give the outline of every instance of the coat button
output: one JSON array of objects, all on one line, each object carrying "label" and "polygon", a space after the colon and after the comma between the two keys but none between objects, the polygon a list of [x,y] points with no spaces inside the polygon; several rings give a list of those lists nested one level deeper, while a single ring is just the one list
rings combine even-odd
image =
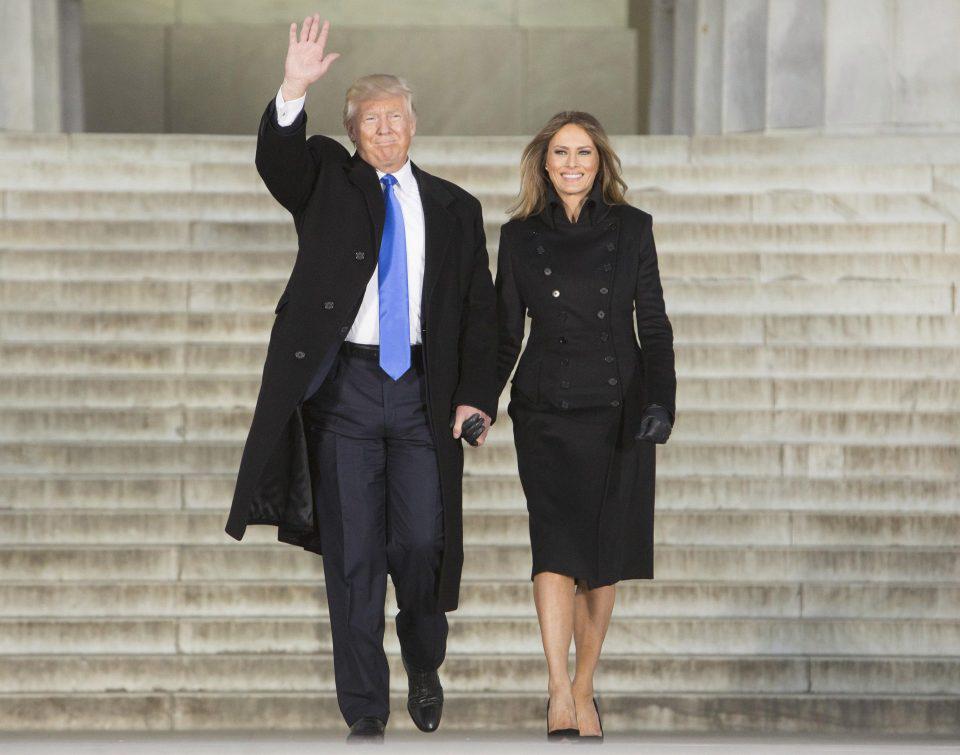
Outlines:
[{"label": "coat button", "polygon": [[600,293],[604,295],[605,295],[609,292],[608,288],[604,287],[601,287],[603,288],[600,288]]},{"label": "coat button", "polygon": [[597,316],[599,319],[603,319],[605,316],[605,312],[601,310],[597,312]]},{"label": "coat button", "polygon": [[565,344],[567,341],[567,340],[564,336],[560,336],[557,341],[561,344]]},{"label": "coat button", "polygon": [[609,385],[614,386],[618,384],[618,379],[616,378],[611,378],[607,381]]},{"label": "coat button", "polygon": [[609,337],[609,333],[603,331],[600,335],[600,339],[603,343],[607,341]]},{"label": "coat button", "polygon": [[552,296],[555,298],[559,297],[561,295],[560,294],[559,290],[553,290],[552,292]]},{"label": "coat button", "polygon": [[341,326],[339,330],[340,334],[347,334],[349,331],[349,327],[347,326]]},{"label": "coat button", "polygon": [[617,407],[620,405],[620,401],[618,400],[614,400],[610,402],[610,405],[613,407]]},{"label": "coat button", "polygon": [[544,269],[544,274],[548,276],[552,274],[552,272],[551,268],[548,267]]},{"label": "coat button", "polygon": [[302,359],[306,357],[305,352],[301,351],[296,351],[294,355],[296,359]]},{"label": "coat button", "polygon": [[604,357],[604,361],[607,363],[611,363],[615,361],[615,359],[612,355],[608,355]]},{"label": "coat button", "polygon": [[544,247],[541,245],[536,248],[537,255],[542,255],[546,252],[545,251]]},{"label": "coat button", "polygon": [[611,242],[607,244],[607,250],[612,252],[616,248],[614,243]]},{"label": "coat button", "polygon": [[606,272],[610,272],[612,269],[612,265],[609,263],[605,263],[603,266],[603,270]]},{"label": "coat button", "polygon": [[560,404],[561,408],[565,409],[569,408],[569,402],[565,400],[564,400],[560,402]]},{"label": "coat button", "polygon": [[334,307],[334,302],[332,301],[328,301],[323,303],[323,305],[324,309],[328,310],[332,310]]},{"label": "coat button", "polygon": [[568,367],[570,363],[569,359],[563,358],[560,363],[562,367]]},{"label": "coat button", "polygon": [[362,251],[357,251],[356,250],[355,255],[356,260],[363,260],[365,257],[365,253]]},{"label": "coat button", "polygon": [[570,387],[570,382],[565,380],[563,382],[562,380],[560,384],[561,388],[562,388],[566,389]]}]

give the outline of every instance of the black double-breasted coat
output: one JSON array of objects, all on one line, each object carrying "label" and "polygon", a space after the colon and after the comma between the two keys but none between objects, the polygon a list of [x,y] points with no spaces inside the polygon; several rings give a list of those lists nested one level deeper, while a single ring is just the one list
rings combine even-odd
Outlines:
[{"label": "black double-breasted coat", "polygon": [[540,213],[506,223],[501,230],[497,277],[499,334],[498,381],[504,387],[520,353],[527,315],[531,318],[530,333],[514,376],[509,410],[513,422],[520,475],[529,510],[534,571],[554,571],[585,580],[589,585],[609,584],[625,578],[652,578],[655,446],[635,439],[645,407],[658,403],[674,416],[676,383],[672,327],[665,308],[650,214],[629,205],[606,205],[597,177],[577,223],[569,223],[556,192],[549,186],[546,206]]},{"label": "black double-breasted coat", "polygon": [[[302,112],[291,126],[278,126],[272,100],[260,119],[255,165],[271,194],[292,214],[298,237],[298,252],[290,278],[277,304],[255,412],[242,455],[226,532],[239,541],[249,523],[278,526],[278,539],[320,554],[320,535],[313,502],[318,483],[309,474],[301,404],[324,377],[357,314],[368,282],[375,269],[386,212],[376,169],[332,139],[319,135],[306,138],[306,114]],[[497,406],[495,301],[479,201],[457,186],[412,166],[420,191],[425,223],[425,253],[421,316],[429,417],[439,465],[444,517],[444,550],[438,586],[438,607],[449,611],[457,607],[462,561],[462,444],[452,438],[449,423],[452,410],[459,404],[473,405],[495,418]]]}]

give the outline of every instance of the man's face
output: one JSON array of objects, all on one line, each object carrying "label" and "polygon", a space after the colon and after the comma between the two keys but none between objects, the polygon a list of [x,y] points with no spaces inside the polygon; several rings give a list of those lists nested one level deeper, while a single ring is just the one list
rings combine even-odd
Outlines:
[{"label": "man's face", "polygon": [[353,133],[351,134],[361,158],[379,170],[385,172],[391,172],[400,168],[406,162],[410,143],[415,132],[416,122],[407,111],[405,100],[401,95],[360,102],[353,123]]}]

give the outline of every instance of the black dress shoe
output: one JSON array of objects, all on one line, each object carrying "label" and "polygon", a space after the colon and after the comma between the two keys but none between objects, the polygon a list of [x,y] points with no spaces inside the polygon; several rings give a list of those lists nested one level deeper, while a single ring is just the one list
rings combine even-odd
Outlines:
[{"label": "black dress shoe", "polygon": [[350,726],[350,732],[347,738],[349,740],[368,740],[382,739],[384,735],[385,723],[377,717],[371,716],[363,716]]},{"label": "black dress shoe", "polygon": [[423,732],[433,732],[438,728],[442,713],[444,699],[442,687],[436,670],[423,671],[410,666],[404,657],[403,664],[408,676],[408,700],[407,709],[415,725]]},{"label": "black dress shoe", "polygon": [[[548,740],[553,741],[562,741],[570,739],[578,739],[580,735],[578,728],[565,728],[550,730],[548,728],[547,735]],[[549,709],[550,701],[548,697],[547,704],[547,711],[548,727],[549,727]]]}]

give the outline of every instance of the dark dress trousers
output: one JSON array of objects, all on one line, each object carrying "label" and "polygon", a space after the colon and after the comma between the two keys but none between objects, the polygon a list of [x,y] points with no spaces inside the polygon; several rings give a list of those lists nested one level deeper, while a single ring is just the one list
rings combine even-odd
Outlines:
[{"label": "dark dress trousers", "polygon": [[576,223],[569,222],[557,194],[550,186],[547,206],[540,214],[506,223],[501,230],[496,284],[499,328],[498,379],[504,387],[520,354],[527,314],[531,319],[529,337],[513,378],[508,412],[512,419],[521,482],[527,502],[534,572],[549,571],[571,576],[591,587],[612,584],[624,578],[653,578],[653,537],[655,445],[634,440],[644,409],[655,402],[674,414],[676,386],[672,328],[665,310],[650,215],[629,205],[606,205],[597,178]]},{"label": "dark dress trousers", "polygon": [[[420,300],[422,355],[399,381],[383,385],[379,396],[370,386],[380,367],[374,362],[359,364],[340,349],[359,309],[368,282],[376,266],[385,215],[384,197],[375,169],[331,138],[316,135],[306,139],[306,113],[287,127],[278,126],[272,99],[260,121],[255,164],[270,193],[291,212],[298,236],[298,252],[291,276],[278,302],[255,411],[243,452],[226,532],[239,541],[250,523],[277,526],[280,540],[323,555],[333,637],[338,687],[351,662],[357,664],[340,700],[345,717],[386,714],[377,707],[386,699],[384,652],[369,654],[370,639],[382,634],[383,602],[379,591],[364,579],[385,582],[387,570],[412,575],[397,592],[402,606],[398,624],[403,652],[422,664],[442,659],[446,622],[441,613],[456,609],[462,565],[462,444],[452,438],[448,420],[457,404],[474,405],[495,418],[497,404],[495,302],[479,202],[459,187],[412,166],[423,206],[425,234],[424,276]],[[408,442],[410,455],[390,479],[385,467],[392,440]],[[392,527],[377,529],[378,514],[363,505],[374,497]],[[379,602],[378,615],[358,611],[351,601]],[[380,432],[380,454],[365,449],[373,431]],[[406,609],[435,616],[418,627]],[[404,506],[411,496],[420,502],[406,523]],[[358,424],[347,429],[339,416],[346,410]],[[429,594],[425,599],[424,573],[432,574]]]}]

